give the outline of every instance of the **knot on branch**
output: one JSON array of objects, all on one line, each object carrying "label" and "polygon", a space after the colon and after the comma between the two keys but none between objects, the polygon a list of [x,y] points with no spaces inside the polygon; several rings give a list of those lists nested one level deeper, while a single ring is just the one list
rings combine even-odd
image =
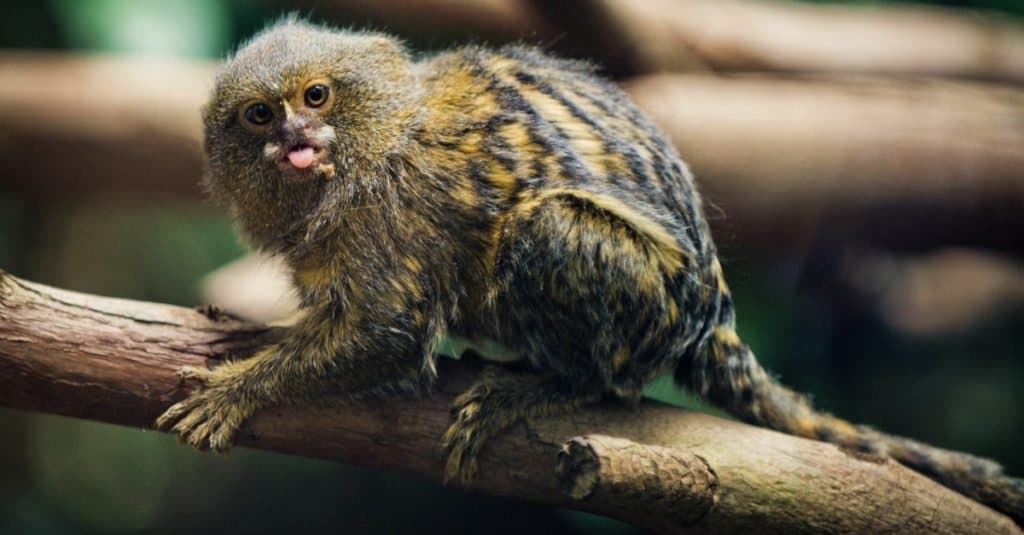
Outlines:
[{"label": "knot on branch", "polygon": [[589,435],[574,438],[565,443],[558,455],[556,472],[563,490],[570,498],[588,502],[595,506],[614,504],[639,516],[663,518],[665,522],[676,528],[696,523],[715,507],[719,498],[719,484],[717,474],[704,458],[690,452],[677,449],[635,443],[627,439],[600,435]]}]

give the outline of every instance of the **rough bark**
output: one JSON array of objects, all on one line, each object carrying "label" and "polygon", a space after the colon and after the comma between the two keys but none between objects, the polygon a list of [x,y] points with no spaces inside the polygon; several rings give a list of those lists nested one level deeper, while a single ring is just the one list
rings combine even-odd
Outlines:
[{"label": "rough bark", "polygon": [[623,438],[598,435],[572,438],[562,446],[557,458],[556,473],[565,494],[576,500],[586,501],[593,507],[613,507],[628,515],[625,519],[637,524],[644,524],[659,531],[671,531],[673,527],[694,525],[717,506],[719,499],[719,484],[717,474],[705,459],[687,450],[639,444]]},{"label": "rough bark", "polygon": [[[821,235],[848,241],[859,239],[893,249],[919,249],[948,244],[978,245],[1020,252],[1024,217],[1024,90],[982,84],[884,79],[787,79],[680,75],[637,78],[625,85],[635,99],[674,140],[704,189],[716,235],[721,244],[777,254],[787,249],[800,251]],[[214,68],[213,64],[125,57],[77,57],[49,54],[2,53],[0,61],[0,190],[42,201],[104,193],[197,196],[201,168],[199,112]]]},{"label": "rough bark", "polygon": [[[474,490],[586,510],[630,521],[654,530],[729,533],[751,530],[796,533],[893,531],[941,533],[1022,533],[1009,519],[890,461],[853,455],[833,446],[647,402],[635,410],[609,405],[585,410],[568,417],[526,421],[492,442],[481,458],[481,473],[473,485]],[[164,408],[187,393],[173,373],[181,365],[213,365],[227,356],[242,356],[277,335],[277,331],[205,311],[73,293],[32,283],[0,274],[0,405],[148,428]],[[448,401],[469,383],[479,366],[472,362],[444,362],[441,381],[433,394],[419,399],[395,399],[331,406],[272,408],[253,418],[240,440],[240,445],[415,474],[440,481],[443,464],[436,443],[449,422]],[[587,450],[598,465],[593,492],[565,495],[556,474],[557,453],[562,448]],[[650,475],[650,462],[676,470],[685,480],[680,484]],[[663,500],[663,495],[636,490],[644,480],[687,501]],[[626,489],[627,501],[605,499],[614,489]],[[685,485],[686,470],[709,481]],[[632,481],[628,472],[641,465],[649,468]],[[718,499],[707,506],[708,492]],[[622,438],[593,437],[594,432]],[[712,491],[711,472],[718,483]]]}]

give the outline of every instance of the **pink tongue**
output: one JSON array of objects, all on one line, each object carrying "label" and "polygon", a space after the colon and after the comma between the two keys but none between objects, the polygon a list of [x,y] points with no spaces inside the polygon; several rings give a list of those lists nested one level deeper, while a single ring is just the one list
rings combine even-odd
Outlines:
[{"label": "pink tongue", "polygon": [[287,154],[287,158],[293,166],[300,169],[304,169],[312,165],[314,158],[314,149],[311,147],[303,147],[305,148],[296,149],[291,151]]}]

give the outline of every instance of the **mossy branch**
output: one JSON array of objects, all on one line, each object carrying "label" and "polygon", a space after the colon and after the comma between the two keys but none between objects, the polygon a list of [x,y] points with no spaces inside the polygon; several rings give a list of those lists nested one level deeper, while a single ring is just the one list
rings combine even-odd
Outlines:
[{"label": "mossy branch", "polygon": [[[1009,519],[890,461],[852,455],[834,447],[652,402],[633,409],[612,405],[595,407],[567,417],[526,421],[494,441],[483,454],[473,490],[599,513],[661,532],[727,533],[754,530],[795,533],[891,531],[942,533],[1022,533]],[[242,357],[280,334],[273,328],[237,320],[217,312],[80,294],[28,282],[0,272],[0,405],[146,428],[170,404],[188,393],[174,372],[182,365],[214,365],[225,357]],[[409,473],[440,481],[443,464],[437,441],[449,422],[448,403],[479,371],[479,363],[446,361],[441,368],[441,382],[432,394],[416,399],[401,398],[328,406],[281,407],[262,412],[250,422],[239,442],[244,446]]]}]

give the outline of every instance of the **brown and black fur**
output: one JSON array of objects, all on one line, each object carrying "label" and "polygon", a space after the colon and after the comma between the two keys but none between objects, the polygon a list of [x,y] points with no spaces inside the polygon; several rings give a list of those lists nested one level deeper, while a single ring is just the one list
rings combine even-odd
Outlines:
[{"label": "brown and black fur", "polygon": [[[253,357],[209,370],[187,369],[182,375],[202,380],[204,388],[170,409],[157,422],[198,447],[226,450],[243,421],[260,408],[343,392],[354,395],[420,391],[435,379],[435,349],[443,334],[499,341],[526,359],[529,371],[489,370],[455,402],[453,424],[443,438],[449,477],[472,478],[477,454],[487,440],[524,416],[557,413],[608,397],[635,402],[645,384],[663,373],[746,421],[891,457],[1021,520],[1024,516],[1024,484],[1003,474],[996,463],[888,436],[814,411],[803,398],[775,382],[736,335],[734,307],[690,173],[668,141],[614,85],[596,76],[588,64],[556,59],[530,48],[463,48],[414,62],[398,41],[383,35],[329,30],[289,18],[253,39],[226,64],[204,114],[210,192],[230,207],[251,243],[287,259],[307,313],[285,340]],[[304,175],[281,169],[279,148],[311,139],[324,146],[315,170]],[[261,130],[245,126],[239,110],[254,99],[270,103],[277,112],[273,123]],[[328,80],[333,99],[317,110],[303,107],[301,90],[312,79]]]}]

